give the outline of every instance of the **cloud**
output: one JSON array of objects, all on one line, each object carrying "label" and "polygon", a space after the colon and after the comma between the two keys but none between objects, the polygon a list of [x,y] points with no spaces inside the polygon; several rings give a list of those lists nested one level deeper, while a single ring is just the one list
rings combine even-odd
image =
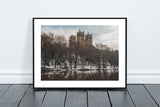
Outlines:
[{"label": "cloud", "polygon": [[42,27],[42,32],[49,33],[50,32],[56,34],[54,35],[59,35],[63,36],[61,35],[65,36],[66,39],[69,40],[69,38],[71,35],[75,35],[78,30],[76,29],[66,28],[66,29],[58,27],[60,28],[58,28],[46,27]]},{"label": "cloud", "polygon": [[118,37],[118,31],[114,31],[114,29],[112,32],[108,33],[106,33],[96,36],[93,42],[94,44],[97,43],[101,43],[106,45],[111,48],[116,49],[118,49],[119,42],[117,41],[119,40]]},{"label": "cloud", "polygon": [[55,34],[56,35],[61,35],[65,36],[68,41],[70,39],[68,38],[72,35],[76,35],[76,34],[79,30],[79,29],[83,31],[85,31],[85,33],[90,32],[88,33],[92,33],[93,37],[93,44],[97,43],[101,43],[106,45],[111,48],[116,49],[118,49],[118,26],[114,25],[115,26],[110,25],[106,26],[92,25],[92,26],[90,25],[86,26],[88,25],[82,26],[77,25],[71,26],[73,25],[57,26],[51,26],[53,25],[49,26],[46,25],[42,26],[41,27],[42,32],[48,33],[51,32]]}]

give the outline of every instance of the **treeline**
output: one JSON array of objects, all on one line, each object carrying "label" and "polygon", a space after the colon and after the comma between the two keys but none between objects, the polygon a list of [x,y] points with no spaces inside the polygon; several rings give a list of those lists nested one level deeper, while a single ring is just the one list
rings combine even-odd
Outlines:
[{"label": "treeline", "polygon": [[56,35],[52,34],[54,33],[49,33],[47,34],[45,33],[41,33],[41,64],[44,69],[47,66],[51,66],[51,64],[55,68],[59,67],[63,69],[75,69],[79,67],[82,67],[79,69],[84,69],[86,65],[91,67],[91,68],[96,66],[98,70],[106,68],[109,63],[114,69],[114,67],[118,67],[118,57],[119,52],[118,50],[114,50],[107,47],[104,50],[104,45],[102,44],[96,44],[96,46],[89,45],[83,46],[81,46],[81,44],[76,42],[71,46],[67,45],[69,44],[65,37],[64,36]]}]

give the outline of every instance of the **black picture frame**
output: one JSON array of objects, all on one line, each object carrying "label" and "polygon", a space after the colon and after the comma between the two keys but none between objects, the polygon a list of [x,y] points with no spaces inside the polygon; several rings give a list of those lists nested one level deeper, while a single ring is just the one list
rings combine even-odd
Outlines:
[{"label": "black picture frame", "polygon": [[[73,17],[67,18],[69,17],[65,18],[58,17],[54,18],[56,17],[51,18],[41,17],[34,17],[32,21],[33,21],[33,88],[36,89],[52,89],[59,88],[57,89],[62,88],[90,88],[94,89],[101,88],[116,89],[125,89],[127,85],[127,18],[125,17],[109,17],[105,18],[107,17],[103,18],[105,17],[84,18],[85,17],[81,18]],[[109,85],[109,87],[104,84],[103,88],[102,86],[100,87],[94,86],[96,87],[91,86],[93,87],[87,86],[89,87],[84,86],[86,87],[81,86],[75,87],[66,86],[62,87],[64,86],[58,87],[59,86],[54,86],[54,83],[51,84],[53,84],[53,88],[52,86],[45,86],[45,88],[42,84],[42,86],[36,86],[36,76],[37,76],[35,72],[36,71],[35,69],[36,67],[34,66],[38,63],[36,63],[37,59],[36,61],[35,57],[37,54],[35,55],[36,50],[34,49],[36,49],[35,44],[35,40],[38,40],[35,38],[36,34],[35,35],[36,31],[34,30],[38,28],[34,25],[36,25],[36,21],[41,20],[58,20],[56,19],[61,20],[84,20],[82,19],[86,20],[84,19],[90,20],[94,19],[97,20],[95,19],[104,20],[117,20],[115,19],[120,20],[124,20],[124,32],[123,30],[124,34],[124,45],[125,55],[123,60],[125,61],[124,66],[124,79],[123,83],[124,82],[123,86],[117,86],[119,87],[114,86],[110,87]]]}]

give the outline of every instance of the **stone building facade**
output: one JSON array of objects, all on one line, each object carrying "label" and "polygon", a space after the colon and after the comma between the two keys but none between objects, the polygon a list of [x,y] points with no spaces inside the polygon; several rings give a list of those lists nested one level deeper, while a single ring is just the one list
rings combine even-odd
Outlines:
[{"label": "stone building facade", "polygon": [[73,46],[76,42],[79,46],[85,47],[86,46],[92,45],[92,34],[88,33],[86,35],[84,31],[80,31],[80,29],[77,33],[77,35],[71,35],[70,38],[69,42],[69,46]]}]

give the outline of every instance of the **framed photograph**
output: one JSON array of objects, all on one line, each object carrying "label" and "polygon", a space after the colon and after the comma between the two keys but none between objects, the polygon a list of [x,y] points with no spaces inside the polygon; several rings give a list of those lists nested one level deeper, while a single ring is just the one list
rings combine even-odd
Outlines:
[{"label": "framed photograph", "polygon": [[127,18],[122,17],[120,18],[33,18],[33,76],[33,80],[34,88],[94,88],[126,88],[126,84],[127,50],[126,52],[127,46]]}]

